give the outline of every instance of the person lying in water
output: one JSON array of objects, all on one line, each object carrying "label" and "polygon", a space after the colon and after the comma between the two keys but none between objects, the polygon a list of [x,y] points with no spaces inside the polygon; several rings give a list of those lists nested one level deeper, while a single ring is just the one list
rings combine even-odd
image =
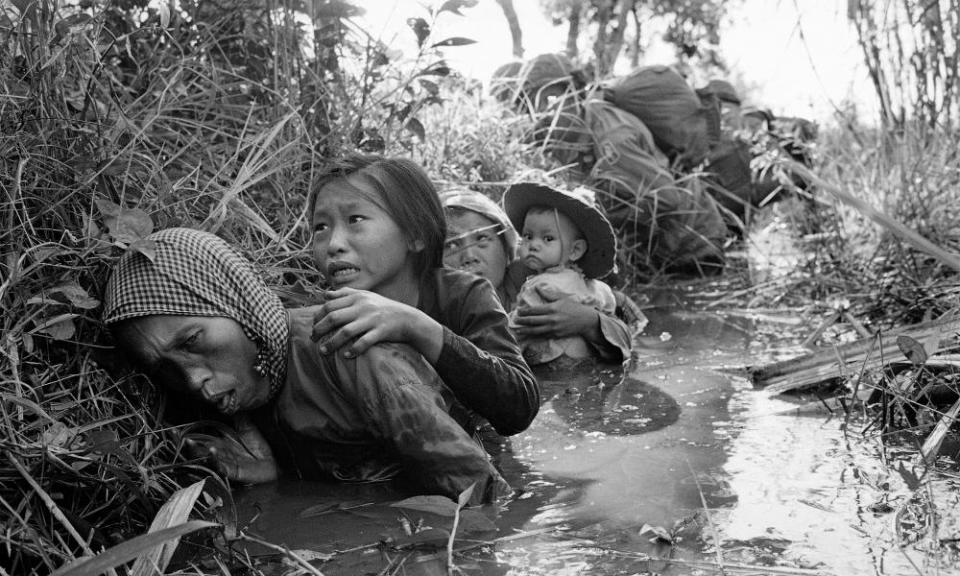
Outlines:
[{"label": "person lying in water", "polygon": [[[444,251],[444,266],[467,271],[485,278],[494,286],[505,310],[513,311],[522,283],[534,272],[517,257],[518,236],[504,210],[492,200],[480,192],[466,189],[454,189],[440,194],[447,221],[447,238]],[[603,361],[620,363],[629,358],[631,347],[631,331],[641,331],[648,321],[636,305],[620,291],[615,292],[620,317],[604,313],[589,305],[546,288],[539,292],[545,303],[517,310],[514,330],[520,338],[560,338],[574,336],[582,337]]]},{"label": "person lying in water", "polygon": [[470,273],[442,268],[446,224],[437,190],[423,169],[412,160],[374,155],[351,155],[330,164],[313,182],[308,210],[311,218],[313,259],[330,284],[326,302],[319,310],[313,332],[326,352],[350,355],[362,352],[376,342],[408,343],[429,362],[459,401],[455,411],[466,430],[488,437],[487,420],[500,435],[509,436],[525,430],[539,411],[539,387],[510,330],[506,314],[490,284]]},{"label": "person lying in water", "polygon": [[235,420],[240,444],[225,438],[213,438],[194,445],[197,451],[214,459],[229,479],[252,483],[274,480],[281,470],[303,477],[362,482],[402,477],[421,492],[456,497],[474,483],[473,503],[490,501],[510,491],[481,448],[448,413],[451,395],[431,365],[407,345],[396,344],[375,345],[352,357],[322,354],[311,336],[316,306],[287,310],[254,271],[251,264],[219,237],[196,230],[175,227],[148,236],[155,250],[152,257],[131,250],[122,256],[112,273],[106,289],[103,319],[119,344],[154,381],[175,393],[190,394]]}]

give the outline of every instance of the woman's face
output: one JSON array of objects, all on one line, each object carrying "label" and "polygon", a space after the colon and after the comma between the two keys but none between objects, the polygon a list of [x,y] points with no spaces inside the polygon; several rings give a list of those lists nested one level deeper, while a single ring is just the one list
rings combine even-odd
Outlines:
[{"label": "woman's face", "polygon": [[498,225],[492,220],[476,212],[470,211],[461,211],[447,215],[447,230],[448,238],[444,246],[444,267],[464,270],[486,278],[496,287],[501,286],[508,262],[507,256]]},{"label": "woman's face", "polygon": [[224,414],[228,415],[256,408],[266,403],[269,398],[270,387],[268,378],[254,371],[258,351],[255,343],[248,338],[239,323],[229,318],[168,315],[153,315],[123,321],[118,327],[118,337],[126,350],[131,351],[155,382],[198,396]]},{"label": "woman's face", "polygon": [[370,199],[378,193],[370,184],[361,178],[351,176],[328,183],[319,191],[313,215],[313,231],[312,246],[314,260],[333,288],[349,287],[371,291],[392,299],[408,303],[411,294],[416,294],[418,283],[415,268],[415,256],[422,248],[412,245],[403,231],[392,217]]}]

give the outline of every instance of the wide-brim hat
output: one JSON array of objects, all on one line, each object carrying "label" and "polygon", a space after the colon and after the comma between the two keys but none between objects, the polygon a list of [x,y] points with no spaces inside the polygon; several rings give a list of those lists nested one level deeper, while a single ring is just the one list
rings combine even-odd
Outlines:
[{"label": "wide-brim hat", "polygon": [[579,187],[571,191],[562,190],[542,183],[524,182],[511,185],[505,192],[502,200],[505,212],[516,230],[522,231],[525,215],[530,208],[536,206],[544,206],[555,208],[573,221],[578,227],[588,245],[586,253],[576,262],[586,277],[593,278],[601,278],[612,272],[615,266],[616,250],[616,237],[611,224],[597,206],[594,191],[584,187]]}]

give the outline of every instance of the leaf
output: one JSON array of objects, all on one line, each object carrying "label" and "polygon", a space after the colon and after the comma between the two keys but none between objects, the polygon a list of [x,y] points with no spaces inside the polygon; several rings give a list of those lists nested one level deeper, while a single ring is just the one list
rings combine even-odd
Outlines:
[{"label": "leaf", "polygon": [[81,558],[64,566],[53,572],[50,576],[98,576],[109,570],[123,565],[156,546],[161,545],[168,541],[199,530],[219,526],[216,522],[194,520],[179,525],[153,532],[147,533],[126,541],[92,557]]},{"label": "leaf", "polygon": [[170,12],[170,7],[168,3],[164,1],[161,1],[158,7],[159,12],[160,26],[165,29],[169,27],[171,13]]},{"label": "leaf", "polygon": [[55,287],[49,290],[49,294],[57,293],[62,294],[74,307],[86,310],[93,309],[100,305],[100,301],[92,297],[81,287],[75,283],[70,283]]},{"label": "leaf", "polygon": [[149,215],[139,208],[124,208],[105,199],[95,199],[97,206],[103,216],[104,222],[113,238],[122,243],[131,244],[153,232],[153,222]]},{"label": "leaf", "polygon": [[432,96],[437,96],[439,93],[439,86],[435,82],[428,80],[424,78],[419,78],[418,81],[421,86]]},{"label": "leaf", "polygon": [[70,33],[72,28],[83,25],[90,21],[92,18],[89,14],[83,13],[77,13],[56,22],[54,26],[55,33],[51,43],[56,44],[64,37]]},{"label": "leaf", "polygon": [[487,517],[478,511],[468,509],[460,511],[460,521],[458,527],[458,533],[462,532],[468,534],[483,532],[489,532],[496,531],[497,527],[495,523]]},{"label": "leaf", "polygon": [[452,47],[470,45],[476,43],[476,40],[471,39],[463,37],[452,37],[440,41],[435,43],[431,46],[432,48],[443,47]]},{"label": "leaf", "polygon": [[85,440],[87,448],[90,452],[108,453],[116,450],[119,446],[119,438],[116,430],[103,429],[91,431],[85,435]]},{"label": "leaf", "polygon": [[455,515],[458,509],[456,503],[447,497],[435,495],[427,495],[423,496],[416,496],[391,504],[392,507],[402,508],[421,511],[451,517]]},{"label": "leaf", "polygon": [[416,35],[417,39],[418,48],[422,48],[424,42],[431,32],[429,24],[422,18],[409,18],[407,21],[408,26],[413,30]]},{"label": "leaf", "polygon": [[447,0],[437,11],[438,14],[447,11],[462,16],[464,15],[459,10],[462,8],[471,8],[476,6],[479,0]]},{"label": "leaf", "polygon": [[425,128],[419,120],[415,118],[410,118],[405,124],[405,128],[413,133],[418,137],[421,142],[425,142]]},{"label": "leaf", "polygon": [[73,319],[79,316],[76,314],[61,314],[44,320],[29,332],[31,334],[39,333],[48,335],[57,340],[67,340],[73,337],[76,332],[76,328]]},{"label": "leaf", "polygon": [[459,494],[458,499],[458,508],[461,509],[465,507],[469,503],[476,485],[476,483],[472,483],[471,485],[467,487],[464,491]]},{"label": "leaf", "polygon": [[419,72],[416,76],[439,76],[444,77],[449,76],[451,70],[443,61],[432,64],[425,69]]},{"label": "leaf", "polygon": [[156,253],[156,245],[153,240],[141,239],[134,242],[128,246],[128,249],[142,254],[148,258],[151,262],[155,261]]},{"label": "leaf", "polygon": [[927,362],[928,355],[922,344],[910,336],[904,335],[899,335],[896,340],[898,346],[901,351],[907,358],[910,362],[917,366],[921,366]]},{"label": "leaf", "polygon": [[[205,480],[201,480],[174,493],[157,513],[150,527],[148,534],[162,531],[182,524],[188,519],[196,501],[201,493]],[[142,554],[138,556],[130,572],[131,576],[151,576],[164,573],[179,543],[181,537],[177,536],[159,544]]]}]

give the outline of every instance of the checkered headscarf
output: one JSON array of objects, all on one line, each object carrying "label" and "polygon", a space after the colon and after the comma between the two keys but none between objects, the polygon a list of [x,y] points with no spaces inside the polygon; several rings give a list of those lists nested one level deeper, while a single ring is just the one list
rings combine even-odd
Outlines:
[{"label": "checkered headscarf", "polygon": [[286,312],[279,299],[265,284],[248,261],[221,239],[209,233],[185,228],[171,228],[150,234],[147,238],[153,245],[154,257],[150,258],[141,252],[127,251],[113,270],[106,289],[103,320],[108,325],[132,318],[153,315],[217,316],[230,318],[238,322],[247,336],[256,343],[260,352],[259,358],[269,377],[272,392],[278,390],[285,379],[288,329]]}]

